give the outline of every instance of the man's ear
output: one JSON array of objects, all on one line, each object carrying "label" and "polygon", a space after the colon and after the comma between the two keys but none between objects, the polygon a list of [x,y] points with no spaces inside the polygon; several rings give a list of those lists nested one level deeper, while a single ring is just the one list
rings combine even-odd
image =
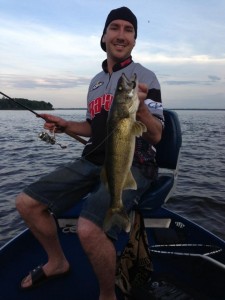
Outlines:
[{"label": "man's ear", "polygon": [[105,43],[105,33],[102,37],[102,42]]}]

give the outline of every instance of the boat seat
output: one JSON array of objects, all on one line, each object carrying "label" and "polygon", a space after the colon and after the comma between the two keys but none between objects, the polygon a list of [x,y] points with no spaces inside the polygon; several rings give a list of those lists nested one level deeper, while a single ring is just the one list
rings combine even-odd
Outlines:
[{"label": "boat seat", "polygon": [[148,209],[154,209],[160,206],[168,200],[173,191],[175,187],[177,177],[179,160],[180,149],[182,144],[182,137],[180,124],[177,113],[171,110],[165,109],[164,108],[165,127],[162,134],[162,138],[160,142],[156,146],[157,151],[156,160],[159,167],[159,177],[152,185],[144,194],[140,200],[139,205],[139,209],[142,211]]},{"label": "boat seat", "polygon": [[[157,153],[156,160],[160,170],[167,171],[167,173],[160,173],[158,178],[152,185],[150,189],[146,191],[140,200],[139,207],[141,210],[152,209],[159,207],[168,199],[175,185],[177,174],[178,165],[180,148],[182,143],[180,123],[178,118],[177,113],[171,110],[164,109],[165,127],[163,131],[162,138],[160,142],[156,145]],[[74,218],[78,217],[82,206],[82,200],[71,209],[64,213],[58,218]]]},{"label": "boat seat", "polygon": [[161,175],[152,185],[150,189],[145,192],[140,201],[138,206],[141,210],[146,209],[154,209],[159,207],[164,203],[174,186],[174,182],[175,180],[173,175]]}]

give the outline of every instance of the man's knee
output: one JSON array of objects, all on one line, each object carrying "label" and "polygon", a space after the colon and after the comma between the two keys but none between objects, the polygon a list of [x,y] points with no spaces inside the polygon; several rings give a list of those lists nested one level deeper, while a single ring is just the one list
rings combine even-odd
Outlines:
[{"label": "man's knee", "polygon": [[16,198],[15,202],[16,208],[19,212],[20,212],[25,205],[26,200],[25,197],[26,199],[26,194],[22,193],[20,193]]},{"label": "man's knee", "polygon": [[43,205],[39,203],[35,200],[26,194],[24,193],[20,193],[16,198],[15,205],[16,203],[16,208],[21,215],[29,215],[30,212],[36,209],[38,209],[38,206],[42,206]]},{"label": "man's knee", "polygon": [[78,230],[77,228],[78,235],[82,243],[83,242],[90,242],[94,237],[94,239],[99,236],[98,235],[103,233],[103,231],[101,228],[91,221],[87,219],[80,217],[78,221]]}]

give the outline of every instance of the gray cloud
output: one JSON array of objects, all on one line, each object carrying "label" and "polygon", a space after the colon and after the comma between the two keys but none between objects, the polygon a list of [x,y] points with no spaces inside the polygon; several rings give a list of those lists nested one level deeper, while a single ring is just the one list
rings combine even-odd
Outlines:
[{"label": "gray cloud", "polygon": [[221,78],[217,76],[213,75],[209,75],[208,78],[213,81],[217,81],[221,80]]},{"label": "gray cloud", "polygon": [[171,85],[188,85],[199,84],[199,82],[195,81],[183,81],[173,80],[169,80],[167,81],[163,81],[164,84]]},{"label": "gray cloud", "polygon": [[28,79],[24,76],[20,77],[22,76],[10,75],[12,76],[6,75],[2,75],[0,76],[1,82],[1,86],[4,87],[5,86],[13,88],[17,88],[34,89],[38,88],[55,89],[63,89],[72,88],[80,86],[85,86],[89,84],[90,82],[90,78],[83,77],[65,78],[47,78],[49,77],[41,78],[36,77],[29,79]]},{"label": "gray cloud", "polygon": [[199,85],[197,86],[204,85],[212,85],[212,84],[221,80],[221,78],[217,76],[209,75],[208,77],[210,80],[178,80],[169,80],[163,81],[164,84],[173,86],[188,85]]}]

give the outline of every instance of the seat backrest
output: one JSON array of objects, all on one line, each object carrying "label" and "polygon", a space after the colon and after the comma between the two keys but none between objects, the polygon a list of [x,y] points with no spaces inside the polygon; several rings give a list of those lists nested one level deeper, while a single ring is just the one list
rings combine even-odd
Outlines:
[{"label": "seat backrest", "polygon": [[165,127],[163,131],[161,140],[156,146],[157,151],[156,158],[157,163],[159,167],[160,168],[164,168],[174,170],[177,168],[178,158],[179,160],[179,154],[182,143],[182,136],[180,124],[177,113],[174,111],[166,109],[164,109]]}]

